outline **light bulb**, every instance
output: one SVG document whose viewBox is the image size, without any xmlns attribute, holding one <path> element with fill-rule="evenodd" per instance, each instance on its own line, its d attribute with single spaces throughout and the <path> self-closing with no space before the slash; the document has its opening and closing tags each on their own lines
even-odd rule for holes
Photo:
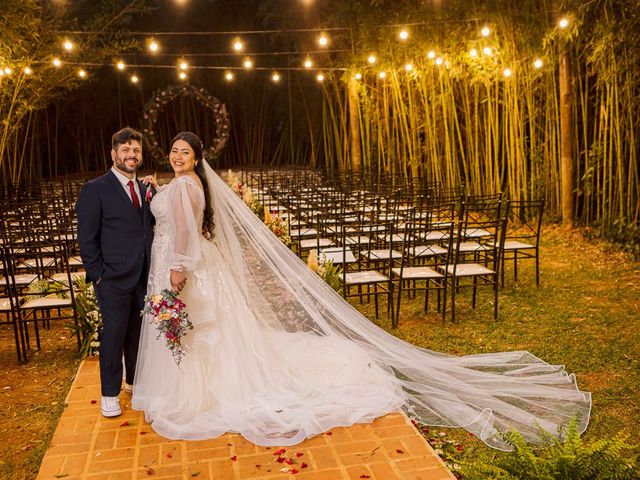
<svg viewBox="0 0 640 480">
<path fill-rule="evenodd" d="M 413 70 L 413 65 L 409 63 L 405 65 L 405 70 L 408 71 L 408 72 Z"/>
<path fill-rule="evenodd" d="M 543 64 L 543 62 L 542 60 L 538 58 L 533 62 L 533 66 L 537 69 L 538 69 L 542 68 Z"/>
<path fill-rule="evenodd" d="M 138 83 L 139 79 L 136 75 L 132 75 L 134 76 L 131 76 L 131 82 L 134 83 Z"/>
<path fill-rule="evenodd" d="M 238 52 L 243 51 L 244 49 L 244 45 L 242 41 L 238 39 L 234 41 L 233 45 L 233 49 Z"/>
<path fill-rule="evenodd" d="M 354 77 L 355 77 L 356 80 L 361 80 L 362 78 L 362 74 L 358 72 L 359 73 L 356 73 Z"/>
<path fill-rule="evenodd" d="M 373 54 L 369 56 L 367 60 L 369 64 L 375 64 L 376 60 L 377 60 L 375 56 Z"/>
<path fill-rule="evenodd" d="M 559 20 L 558 25 L 559 27 L 564 29 L 565 28 L 567 27 L 569 23 L 568 19 L 564 18 L 563 18 Z"/>
<path fill-rule="evenodd" d="M 53 59 L 52 62 L 55 67 L 59 67 L 61 66 L 61 62 L 59 58 L 57 58 L 57 57 Z"/>
<path fill-rule="evenodd" d="M 187 70 L 188 66 L 188 64 L 184 61 L 180 63 L 179 68 L 184 71 L 185 70 Z"/>
<path fill-rule="evenodd" d="M 4 69 L 4 73 L 8 75 L 10 75 L 12 73 L 12 69 L 9 67 L 5 67 Z"/>
<path fill-rule="evenodd" d="M 328 38 L 323 34 L 318 38 L 318 42 L 320 46 L 324 46 L 323 47 L 328 45 Z"/>
<path fill-rule="evenodd" d="M 505 68 L 503 71 L 503 75 L 508 78 L 512 76 L 512 70 L 509 68 Z"/>
<path fill-rule="evenodd" d="M 78 72 L 79 77 L 81 78 L 85 78 L 87 74 L 85 70 L 81 69 Z"/>
<path fill-rule="evenodd" d="M 244 60 L 243 65 L 246 69 L 251 69 L 253 66 L 253 62 L 252 60 L 247 58 L 247 59 Z"/>
<path fill-rule="evenodd" d="M 120 61 L 116 64 L 117 69 L 121 71 L 125 69 L 125 65 L 124 62 Z"/>
<path fill-rule="evenodd" d="M 486 26 L 482 28 L 481 33 L 483 37 L 487 37 L 490 35 L 491 31 L 489 27 Z"/>
<path fill-rule="evenodd" d="M 324 74 L 320 73 L 316 76 L 316 80 L 319 82 L 323 82 L 325 78 Z"/>
<path fill-rule="evenodd" d="M 275 72 L 274 72 L 271 77 L 273 82 L 277 83 L 279 82 L 281 78 L 279 73 Z"/>
<path fill-rule="evenodd" d="M 399 36 L 400 40 L 404 41 L 408 39 L 409 38 L 409 34 L 407 30 L 404 29 L 400 31 Z"/>
<path fill-rule="evenodd" d="M 152 53 L 156 53 L 159 49 L 159 45 L 155 40 L 151 40 L 149 44 L 148 43 L 148 48 Z"/>
<path fill-rule="evenodd" d="M 74 48 L 74 46 L 72 42 L 66 39 L 63 45 L 65 50 L 70 51 Z"/>
<path fill-rule="evenodd" d="M 178 75 L 181 80 L 185 80 L 187 77 L 186 73 L 184 72 L 180 72 L 179 75 Z"/>
<path fill-rule="evenodd" d="M 380 71 L 382 72 L 379 72 L 378 76 L 381 80 L 382 79 L 386 78 L 386 73 L 385 71 Z"/>
<path fill-rule="evenodd" d="M 443 59 L 441 57 L 437 57 L 435 61 L 436 65 L 440 65 L 439 66 L 443 64 Z"/>
<path fill-rule="evenodd" d="M 435 51 L 431 50 L 432 51 L 429 51 L 427 55 L 429 59 L 433 59 L 437 56 L 436 55 Z"/>
<path fill-rule="evenodd" d="M 228 81 L 232 81 L 234 77 L 233 73 L 231 72 L 227 72 L 226 71 L 225 78 Z"/>
<path fill-rule="evenodd" d="M 30 75 L 32 72 L 31 68 L 27 66 L 28 67 L 24 67 L 23 71 L 26 75 Z"/>
<path fill-rule="evenodd" d="M 469 55 L 474 58 L 478 56 L 478 52 L 476 48 L 470 50 Z"/>
<path fill-rule="evenodd" d="M 313 62 L 309 59 L 306 59 L 304 63 L 304 67 L 308 69 L 312 67 L 313 66 Z"/>
<path fill-rule="evenodd" d="M 488 56 L 491 56 L 492 54 L 493 53 L 491 48 L 489 47 L 484 47 L 483 49 L 483 53 Z"/>
</svg>

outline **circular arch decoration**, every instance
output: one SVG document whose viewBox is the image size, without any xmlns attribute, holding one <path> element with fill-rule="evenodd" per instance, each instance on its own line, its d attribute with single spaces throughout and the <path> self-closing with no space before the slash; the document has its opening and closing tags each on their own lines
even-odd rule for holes
<svg viewBox="0 0 640 480">
<path fill-rule="evenodd" d="M 225 104 L 202 88 L 198 88 L 192 85 L 172 85 L 155 92 L 144 107 L 142 132 L 144 133 L 144 139 L 150 155 L 162 164 L 167 164 L 167 155 L 161 149 L 155 132 L 155 128 L 160 112 L 170 103 L 179 97 L 191 97 L 204 107 L 213 111 L 216 130 L 214 138 L 211 145 L 203 151 L 205 159 L 211 162 L 217 158 L 228 140 L 230 131 L 230 120 Z"/>
</svg>

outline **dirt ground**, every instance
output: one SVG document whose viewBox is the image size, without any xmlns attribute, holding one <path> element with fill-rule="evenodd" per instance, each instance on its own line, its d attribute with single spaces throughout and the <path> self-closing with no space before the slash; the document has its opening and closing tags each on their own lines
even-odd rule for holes
<svg viewBox="0 0 640 480">
<path fill-rule="evenodd" d="M 78 366 L 79 361 L 75 348 L 75 338 L 70 338 L 69 333 L 60 322 L 52 322 L 51 329 L 41 331 L 41 352 L 35 350 L 35 342 L 33 338 L 29 361 L 26 365 L 18 363 L 16 354 L 12 328 L 8 325 L 0 325 L 0 439 L 0 479 L 35 479 L 42 458 L 63 409 L 64 401 Z"/>
</svg>

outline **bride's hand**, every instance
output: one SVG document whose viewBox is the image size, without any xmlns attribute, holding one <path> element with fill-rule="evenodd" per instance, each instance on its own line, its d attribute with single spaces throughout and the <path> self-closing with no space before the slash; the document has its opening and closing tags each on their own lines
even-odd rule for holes
<svg viewBox="0 0 640 480">
<path fill-rule="evenodd" d="M 156 179 L 153 175 L 148 175 L 144 177 L 140 180 L 146 185 L 152 185 L 154 189 L 158 189 L 158 183 Z"/>
<path fill-rule="evenodd" d="M 184 273 L 179 271 L 171 270 L 170 273 L 170 283 L 173 290 L 177 292 L 181 292 L 184 287 L 186 283 L 186 277 Z"/>
</svg>

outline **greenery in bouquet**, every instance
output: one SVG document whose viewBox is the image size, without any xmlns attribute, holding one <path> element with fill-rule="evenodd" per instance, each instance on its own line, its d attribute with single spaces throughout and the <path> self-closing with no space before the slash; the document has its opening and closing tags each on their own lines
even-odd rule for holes
<svg viewBox="0 0 640 480">
<path fill-rule="evenodd" d="M 306 264 L 338 293 L 341 285 L 340 280 L 341 269 L 333 264 L 333 261 L 327 259 L 325 254 L 322 254 L 319 259 L 317 250 L 311 250 Z"/>
<path fill-rule="evenodd" d="M 28 285 L 27 290 L 28 297 L 32 299 L 46 297 L 50 290 L 50 285 L 48 279 L 39 279 L 32 282 Z"/>
<path fill-rule="evenodd" d="M 289 234 L 289 229 L 288 220 L 284 220 L 280 215 L 276 213 L 272 214 L 269 210 L 268 207 L 264 207 L 263 211 L 264 213 L 264 222 L 267 226 L 285 245 L 290 246 L 291 244 L 291 238 Z"/>
<path fill-rule="evenodd" d="M 75 294 L 75 303 L 78 314 L 79 326 L 72 323 L 67 324 L 67 327 L 74 336 L 79 329 L 82 340 L 80 351 L 81 357 L 97 355 L 100 344 L 99 338 L 102 327 L 102 318 L 92 282 L 87 282 L 83 277 L 76 277 L 75 282 L 78 290 Z"/>
</svg>

